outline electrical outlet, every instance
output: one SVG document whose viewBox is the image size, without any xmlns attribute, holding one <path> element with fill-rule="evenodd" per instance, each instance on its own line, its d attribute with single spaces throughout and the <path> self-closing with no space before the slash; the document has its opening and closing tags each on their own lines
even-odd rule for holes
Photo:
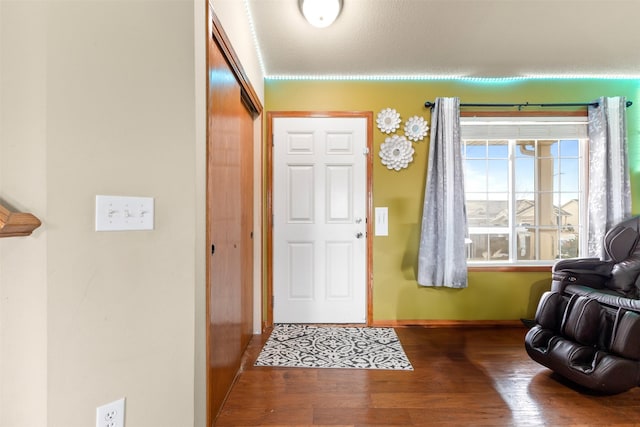
<svg viewBox="0 0 640 427">
<path fill-rule="evenodd" d="M 96 427 L 124 427 L 125 398 L 120 399 L 104 405 L 97 408 Z"/>
</svg>

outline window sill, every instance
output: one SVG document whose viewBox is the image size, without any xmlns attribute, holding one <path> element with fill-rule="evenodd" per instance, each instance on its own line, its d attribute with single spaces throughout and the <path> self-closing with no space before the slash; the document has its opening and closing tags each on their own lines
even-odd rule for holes
<svg viewBox="0 0 640 427">
<path fill-rule="evenodd" d="M 497 266 L 499 265 L 489 265 L 487 266 L 468 266 L 467 269 L 468 272 L 551 272 L 552 266 L 546 265 L 527 266 L 509 265 Z"/>
</svg>

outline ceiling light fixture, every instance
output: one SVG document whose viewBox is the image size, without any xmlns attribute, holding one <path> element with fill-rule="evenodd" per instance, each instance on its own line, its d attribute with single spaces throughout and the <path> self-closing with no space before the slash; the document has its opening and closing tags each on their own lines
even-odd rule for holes
<svg viewBox="0 0 640 427">
<path fill-rule="evenodd" d="M 342 8 L 342 0 L 299 0 L 299 7 L 306 20 L 315 27 L 320 28 L 324 28 L 330 26 L 337 18 Z"/>
</svg>

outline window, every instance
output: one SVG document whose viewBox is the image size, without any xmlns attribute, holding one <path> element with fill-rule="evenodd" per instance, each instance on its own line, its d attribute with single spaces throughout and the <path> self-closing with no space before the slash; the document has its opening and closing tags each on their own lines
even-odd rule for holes
<svg viewBox="0 0 640 427">
<path fill-rule="evenodd" d="M 513 117 L 477 118 L 461 117 L 461 128 L 465 173 L 465 190 L 470 242 L 467 246 L 467 258 L 470 265 L 548 265 L 557 259 L 581 256 L 584 243 L 587 131 L 586 117 Z"/>
</svg>

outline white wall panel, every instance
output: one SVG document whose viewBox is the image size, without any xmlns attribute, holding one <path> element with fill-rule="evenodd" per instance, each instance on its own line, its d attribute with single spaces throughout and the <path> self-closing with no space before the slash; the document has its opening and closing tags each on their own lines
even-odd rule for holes
<svg viewBox="0 0 640 427">
<path fill-rule="evenodd" d="M 299 222 L 310 223 L 314 222 L 314 165 L 291 165 L 288 169 L 288 179 L 287 188 L 288 192 L 287 196 L 288 200 L 288 223 L 294 223 Z"/>
<path fill-rule="evenodd" d="M 326 154 L 353 154 L 353 133 L 328 132 L 326 136 Z"/>
<path fill-rule="evenodd" d="M 288 280 L 289 286 L 289 298 L 294 299 L 306 299 L 308 300 L 313 298 L 314 280 L 314 244 L 311 242 L 290 242 L 288 247 L 289 259 L 289 276 Z"/>
<path fill-rule="evenodd" d="M 313 133 L 294 133 L 292 132 L 287 134 L 287 150 L 288 154 L 292 155 L 299 154 L 313 154 L 314 149 L 313 148 Z"/>
<path fill-rule="evenodd" d="M 353 169 L 353 165 L 328 165 L 326 168 L 326 207 L 327 211 L 326 218 L 326 223 L 337 223 L 351 221 L 353 208 L 353 181 L 352 177 Z"/>
<path fill-rule="evenodd" d="M 326 300 L 349 298 L 352 296 L 353 284 L 352 266 L 353 260 L 353 244 L 350 242 L 327 242 L 326 247 L 326 261 L 327 265 L 326 284 Z"/>
</svg>

